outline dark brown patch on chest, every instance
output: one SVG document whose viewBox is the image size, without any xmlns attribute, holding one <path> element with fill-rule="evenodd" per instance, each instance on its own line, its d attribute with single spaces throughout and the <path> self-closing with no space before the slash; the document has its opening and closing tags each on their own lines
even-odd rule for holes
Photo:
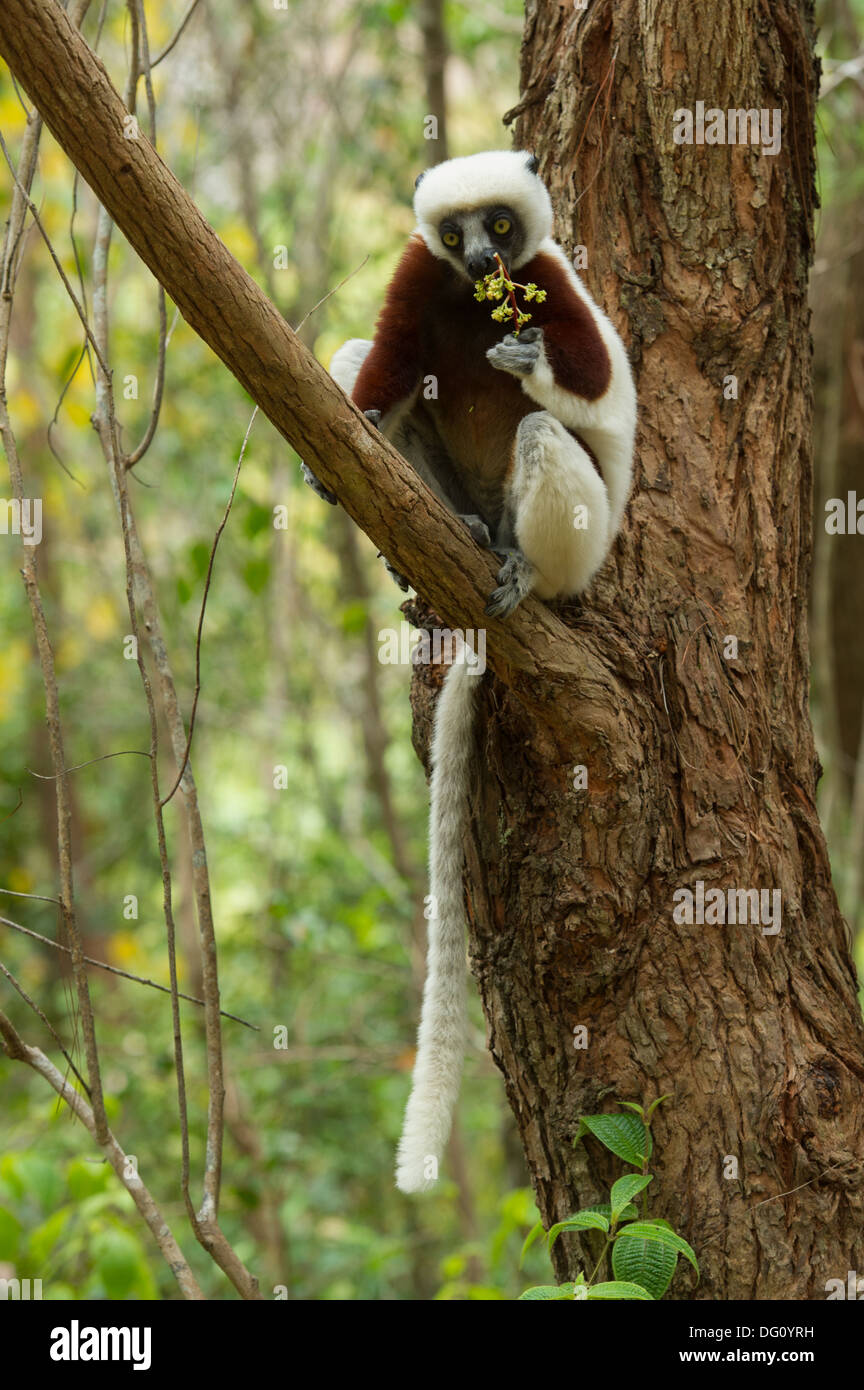
<svg viewBox="0 0 864 1390">
<path fill-rule="evenodd" d="M 500 341 L 509 329 L 490 318 L 491 305 L 477 302 L 469 285 L 454 284 L 455 278 L 442 277 L 442 294 L 426 312 L 421 337 L 422 378 L 434 377 L 438 399 L 425 399 L 422 385 L 418 407 L 432 420 L 445 450 L 459 470 L 469 491 L 474 495 L 483 516 L 499 510 L 492 504 L 501 493 L 512 464 L 516 432 L 522 417 L 540 408 L 524 393 L 519 380 L 492 367 L 486 359 L 487 350 Z"/>
</svg>

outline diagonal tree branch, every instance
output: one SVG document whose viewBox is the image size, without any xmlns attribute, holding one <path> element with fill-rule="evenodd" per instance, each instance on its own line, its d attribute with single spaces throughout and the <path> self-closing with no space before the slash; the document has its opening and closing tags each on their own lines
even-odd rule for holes
<svg viewBox="0 0 864 1390">
<path fill-rule="evenodd" d="M 538 600 L 528 600 L 506 624 L 482 615 L 498 563 L 478 549 L 460 522 L 442 506 L 409 466 L 363 417 L 310 354 L 254 281 L 231 255 L 141 131 L 130 139 L 129 113 L 101 63 L 54 0 L 4 0 L 0 10 L 0 51 L 52 132 L 139 255 L 174 300 L 186 320 L 222 360 L 281 433 L 297 449 L 357 523 L 453 627 L 488 629 L 488 662 L 503 680 L 527 696 L 538 698 L 531 679 L 541 673 L 551 685 L 577 678 L 608 685 L 609 674 L 601 660 L 582 644 Z"/>
</svg>

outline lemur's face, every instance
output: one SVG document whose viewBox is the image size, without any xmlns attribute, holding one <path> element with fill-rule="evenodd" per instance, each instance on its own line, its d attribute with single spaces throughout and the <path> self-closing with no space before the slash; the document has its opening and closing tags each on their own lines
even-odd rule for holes
<svg viewBox="0 0 864 1390">
<path fill-rule="evenodd" d="M 438 225 L 438 233 L 448 258 L 471 283 L 498 269 L 496 253 L 508 269 L 520 258 L 525 246 L 525 232 L 519 217 L 510 207 L 499 203 L 469 211 L 454 211 L 446 215 Z"/>
</svg>

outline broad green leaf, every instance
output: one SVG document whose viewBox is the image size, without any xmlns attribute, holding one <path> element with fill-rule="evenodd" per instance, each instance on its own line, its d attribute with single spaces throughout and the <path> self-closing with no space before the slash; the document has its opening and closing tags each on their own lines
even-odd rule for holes
<svg viewBox="0 0 864 1390">
<path fill-rule="evenodd" d="M 678 1254 L 674 1249 L 656 1240 L 633 1238 L 623 1240 L 619 1237 L 615 1242 L 612 1251 L 612 1267 L 616 1279 L 633 1282 L 646 1288 L 654 1300 L 661 1299 L 673 1277 L 677 1264 Z"/>
<path fill-rule="evenodd" d="M 569 1283 L 558 1286 L 536 1286 L 528 1289 L 521 1294 L 518 1301 L 560 1301 L 573 1298 L 574 1285 Z"/>
<path fill-rule="evenodd" d="M 571 1230 L 598 1229 L 608 1234 L 609 1229 L 609 1220 L 599 1213 L 586 1211 L 578 1213 L 564 1221 L 555 1224 L 550 1230 L 548 1236 L 548 1246 L 550 1251 L 561 1232 Z"/>
<path fill-rule="evenodd" d="M 628 1300 L 653 1301 L 650 1293 L 643 1287 L 635 1283 L 615 1281 L 598 1284 L 588 1288 L 588 1301 L 613 1300 Z"/>
<path fill-rule="evenodd" d="M 528 1251 L 535 1242 L 544 1232 L 544 1227 L 542 1221 L 538 1221 L 530 1231 L 526 1237 L 521 1250 L 519 1261 L 519 1268 L 521 1268 L 524 1258 Z"/>
<path fill-rule="evenodd" d="M 617 1220 L 624 1212 L 634 1199 L 653 1179 L 653 1175 L 637 1175 L 626 1175 L 615 1182 L 611 1189 L 611 1205 L 613 1219 Z"/>
<path fill-rule="evenodd" d="M 633 1238 L 642 1238 L 659 1242 L 676 1250 L 685 1255 L 698 1274 L 699 1268 L 694 1252 L 687 1242 L 666 1226 L 650 1222 L 643 1221 L 632 1223 L 622 1228 L 617 1240 Z"/>
<path fill-rule="evenodd" d="M 637 1115 L 627 1114 L 581 1116 L 578 1138 L 586 1130 L 599 1139 L 607 1149 L 634 1167 L 641 1168 L 651 1154 L 651 1136 L 643 1122 Z"/>
</svg>

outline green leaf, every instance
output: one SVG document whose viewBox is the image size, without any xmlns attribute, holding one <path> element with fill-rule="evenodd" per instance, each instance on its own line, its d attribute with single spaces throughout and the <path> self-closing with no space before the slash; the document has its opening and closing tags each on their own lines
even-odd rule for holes
<svg viewBox="0 0 864 1390">
<path fill-rule="evenodd" d="M 651 1117 L 657 1107 L 665 1101 L 671 1098 L 671 1093 L 668 1093 L 654 1100 L 649 1107 L 645 1118 L 650 1124 Z"/>
<path fill-rule="evenodd" d="M 610 1196 L 611 1196 L 612 1219 L 617 1221 L 632 1202 L 633 1198 L 646 1187 L 653 1179 L 653 1175 L 625 1175 L 612 1185 Z"/>
<path fill-rule="evenodd" d="M 558 1286 L 536 1286 L 528 1289 L 521 1294 L 518 1301 L 560 1301 L 573 1298 L 574 1285 L 569 1283 Z"/>
<path fill-rule="evenodd" d="M 97 1271 L 111 1300 L 123 1300 L 132 1288 L 139 1276 L 143 1262 L 142 1250 L 136 1239 L 124 1230 L 115 1229 L 102 1232 L 92 1241 L 92 1248 Z"/>
<path fill-rule="evenodd" d="M 242 524 L 243 531 L 247 538 L 251 539 L 267 528 L 272 524 L 273 514 L 269 506 L 265 506 L 261 504 L 252 502 L 248 506 Z M 239 444 L 236 450 L 239 454 Z"/>
<path fill-rule="evenodd" d="M 645 1116 L 644 1110 L 642 1106 L 636 1103 L 620 1101 L 617 1104 L 632 1111 L 638 1115 L 644 1120 Z"/>
<path fill-rule="evenodd" d="M 243 578 L 248 588 L 256 595 L 262 593 L 270 580 L 270 567 L 269 560 L 265 557 L 256 557 L 248 560 L 244 565 L 242 569 Z"/>
<path fill-rule="evenodd" d="M 80 1201 L 96 1193 L 105 1191 L 113 1177 L 110 1167 L 106 1164 L 90 1163 L 77 1159 L 69 1163 L 66 1170 L 66 1179 L 70 1196 L 76 1201 Z"/>
<path fill-rule="evenodd" d="M 577 1141 L 586 1130 L 599 1139 L 607 1149 L 634 1167 L 641 1168 L 651 1154 L 651 1136 L 643 1122 L 637 1115 L 627 1114 L 581 1116 Z"/>
<path fill-rule="evenodd" d="M 666 1226 L 651 1222 L 641 1221 L 632 1223 L 622 1228 L 617 1239 L 621 1240 L 633 1238 L 642 1238 L 659 1242 L 684 1254 L 698 1274 L 699 1268 L 694 1252 L 687 1242 Z"/>
<path fill-rule="evenodd" d="M 561 1232 L 572 1230 L 597 1229 L 609 1233 L 609 1220 L 599 1213 L 586 1211 L 578 1213 L 562 1222 L 556 1224 L 549 1230 L 548 1239 L 548 1247 L 550 1251 Z"/>
<path fill-rule="evenodd" d="M 519 1259 L 519 1268 L 521 1269 L 525 1256 L 531 1247 L 535 1242 L 545 1231 L 542 1221 L 538 1221 L 531 1229 L 526 1237 L 522 1247 Z"/>
<path fill-rule="evenodd" d="M 580 1210 L 583 1212 L 598 1213 L 611 1219 L 612 1211 L 611 1203 L 606 1203 L 592 1204 Z M 619 1220 L 636 1219 L 639 1215 L 638 1207 L 632 1203 L 627 1205 L 619 1215 Z"/>
<path fill-rule="evenodd" d="M 646 1288 L 654 1300 L 660 1300 L 671 1282 L 677 1265 L 678 1255 L 674 1249 L 658 1241 L 641 1238 L 630 1238 L 623 1240 L 619 1237 L 614 1243 L 612 1251 L 612 1268 L 616 1279 L 633 1282 Z"/>
<path fill-rule="evenodd" d="M 650 1293 L 643 1287 L 635 1283 L 629 1282 L 613 1281 L 599 1284 L 589 1287 L 587 1297 L 589 1301 L 612 1300 L 628 1300 L 653 1301 Z"/>
</svg>

